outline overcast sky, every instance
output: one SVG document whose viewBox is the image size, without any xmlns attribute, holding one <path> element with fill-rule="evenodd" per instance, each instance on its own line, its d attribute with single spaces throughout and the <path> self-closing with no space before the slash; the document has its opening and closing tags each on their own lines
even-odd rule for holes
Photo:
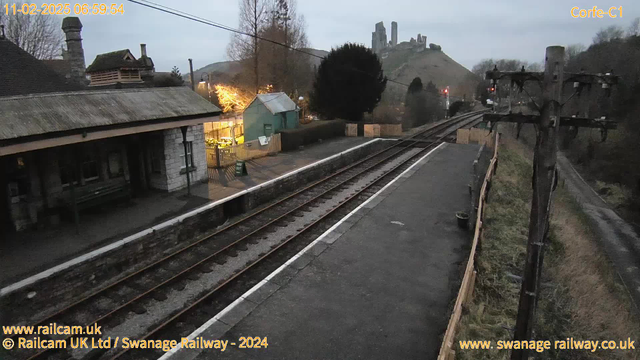
<svg viewBox="0 0 640 360">
<path fill-rule="evenodd" d="M 640 0 L 601 1 L 549 0 L 522 1 L 518 0 L 454 0 L 432 1 L 398 0 L 298 0 L 298 12 L 306 17 L 308 39 L 312 47 L 327 50 L 347 42 L 356 42 L 371 46 L 371 34 L 377 21 L 384 21 L 389 41 L 391 34 L 391 21 L 398 21 L 399 41 L 406 41 L 420 33 L 427 36 L 427 41 L 441 45 L 444 52 L 469 69 L 476 63 L 485 58 L 515 58 L 532 62 L 542 61 L 546 46 L 579 43 L 589 45 L 594 35 L 600 28 L 612 25 L 619 25 L 626 29 L 634 18 L 640 16 Z M 129 48 L 137 58 L 140 54 L 139 43 L 146 43 L 149 56 L 153 58 L 157 71 L 168 71 L 176 64 L 184 74 L 188 71 L 188 58 L 194 58 L 194 70 L 213 62 L 227 60 L 226 47 L 230 37 L 229 32 L 160 12 L 123 0 L 117 0 L 124 3 L 125 15 L 79 16 L 84 26 L 82 35 L 87 67 L 97 54 L 122 49 Z M 238 0 L 155 0 L 155 2 L 220 23 L 233 27 L 238 27 Z M 590 7 L 595 5 L 606 10 L 613 6 L 622 8 L 622 18 L 572 18 L 570 12 L 573 6 Z"/>
</svg>

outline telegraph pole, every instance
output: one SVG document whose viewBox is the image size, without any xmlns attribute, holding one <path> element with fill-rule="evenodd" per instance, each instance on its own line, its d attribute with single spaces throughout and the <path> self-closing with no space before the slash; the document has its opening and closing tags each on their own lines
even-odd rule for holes
<svg viewBox="0 0 640 360">
<path fill-rule="evenodd" d="M 190 75 L 191 87 L 192 91 L 195 91 L 194 75 L 193 70 L 192 59 L 190 58 L 187 60 L 189 61 Z"/>
<path fill-rule="evenodd" d="M 559 126 L 600 128 L 602 135 L 602 141 L 606 139 L 607 129 L 616 129 L 616 123 L 609 120 L 587 118 L 585 114 L 568 117 L 561 116 L 563 89 L 564 82 L 573 82 L 574 94 L 579 96 L 585 86 L 589 88 L 595 83 L 600 83 L 609 95 L 609 85 L 617 83 L 617 77 L 610 74 L 569 74 L 565 80 L 564 65 L 564 47 L 553 46 L 546 48 L 545 67 L 544 73 L 526 72 L 524 66 L 520 72 L 501 72 L 496 68 L 486 73 L 486 78 L 491 79 L 497 93 L 497 80 L 506 79 L 519 87 L 520 91 L 524 90 L 525 81 L 537 81 L 542 87 L 542 104 L 538 107 L 540 115 L 513 114 L 510 106 L 507 114 L 496 113 L 483 115 L 487 121 L 516 122 L 520 126 L 525 123 L 537 124 L 537 137 L 534 152 L 532 186 L 533 190 L 527 248 L 514 335 L 515 341 L 530 341 L 532 337 L 535 315 L 540 292 L 540 282 L 545 248 L 548 244 L 549 221 L 553 192 L 557 183 L 556 161 L 557 157 Z M 514 350 L 511 355 L 511 360 L 528 360 L 529 349 Z"/>
<path fill-rule="evenodd" d="M 564 48 L 559 46 L 554 46 L 546 48 L 545 69 L 543 81 L 542 106 L 539 121 L 539 130 L 534 152 L 533 191 L 527 250 L 514 337 L 515 341 L 531 339 L 532 330 L 539 292 L 540 280 L 544 255 L 544 248 L 547 244 L 549 224 L 549 216 L 556 175 L 557 140 L 560 118 L 561 99 L 563 86 Z M 528 359 L 528 349 L 512 351 L 511 360 Z"/>
</svg>

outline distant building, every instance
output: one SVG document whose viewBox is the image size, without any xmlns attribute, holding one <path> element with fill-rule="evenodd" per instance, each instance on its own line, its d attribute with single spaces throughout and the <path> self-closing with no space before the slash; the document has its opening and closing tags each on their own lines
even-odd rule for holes
<svg viewBox="0 0 640 360">
<path fill-rule="evenodd" d="M 154 65 L 152 59 L 146 55 L 146 45 L 141 43 L 141 55 L 139 59 L 136 59 L 129 49 L 121 50 L 98 55 L 91 65 L 87 67 L 86 72 L 90 78 L 90 82 L 89 86 L 101 86 L 114 85 L 118 83 L 123 84 L 141 84 L 150 83 L 153 79 L 155 71 Z"/>
<path fill-rule="evenodd" d="M 391 42 L 391 46 L 394 47 L 398 44 L 398 37 L 397 30 L 398 32 L 397 22 L 394 21 L 390 24 L 392 24 L 392 33 L 391 38 L 392 38 Z"/>
<path fill-rule="evenodd" d="M 386 31 L 383 22 L 380 22 L 375 25 L 375 30 L 372 34 L 372 49 L 374 53 L 378 54 L 384 49 L 388 47 Z"/>
<path fill-rule="evenodd" d="M 411 38 L 409 42 L 398 43 L 398 24 L 394 20 L 391 24 L 391 41 L 387 42 L 387 34 L 383 22 L 380 22 L 375 25 L 375 30 L 372 34 L 372 44 L 371 48 L 373 52 L 379 55 L 383 59 L 388 57 L 388 53 L 396 49 L 404 50 L 409 49 L 415 52 L 420 52 L 426 49 L 427 41 L 427 37 L 420 34 L 417 35 L 417 39 Z"/>
<path fill-rule="evenodd" d="M 257 95 L 245 110 L 243 115 L 245 142 L 258 139 L 261 136 L 269 136 L 281 129 L 289 129 L 299 127 L 298 109 L 297 105 L 283 92 Z"/>
</svg>

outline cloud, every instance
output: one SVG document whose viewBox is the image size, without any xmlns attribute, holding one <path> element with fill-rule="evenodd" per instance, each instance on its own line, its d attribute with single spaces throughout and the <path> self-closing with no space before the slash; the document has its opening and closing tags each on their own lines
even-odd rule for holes
<svg viewBox="0 0 640 360">
<path fill-rule="evenodd" d="M 640 3 L 636 0 L 620 0 L 615 3 L 598 1 L 600 7 L 623 6 L 623 19 L 573 19 L 570 14 L 571 7 L 578 5 L 563 1 L 540 0 L 533 2 L 506 0 L 479 1 L 471 0 L 454 0 L 438 2 L 416 2 L 412 0 L 396 0 L 392 2 L 379 0 L 326 0 L 320 1 L 298 0 L 298 12 L 306 17 L 308 38 L 313 47 L 328 50 L 347 41 L 371 45 L 371 34 L 377 21 L 384 21 L 389 38 L 391 21 L 398 21 L 399 41 L 406 41 L 420 33 L 428 37 L 428 41 L 440 44 L 448 55 L 468 68 L 484 58 L 515 58 L 533 62 L 542 60 L 546 46 L 576 43 L 590 44 L 592 38 L 599 29 L 611 25 L 619 25 L 625 28 L 640 11 Z M 195 69 L 212 62 L 227 60 L 226 47 L 230 37 L 229 32 L 160 12 L 124 0 L 125 15 L 79 16 L 84 25 L 83 40 L 87 65 L 91 63 L 97 54 L 128 48 L 138 57 L 140 43 L 145 43 L 158 71 L 168 71 L 176 64 L 185 74 L 188 70 L 188 58 L 193 58 Z M 238 5 L 236 1 L 209 0 L 156 0 L 157 3 L 236 28 L 238 20 Z"/>
</svg>

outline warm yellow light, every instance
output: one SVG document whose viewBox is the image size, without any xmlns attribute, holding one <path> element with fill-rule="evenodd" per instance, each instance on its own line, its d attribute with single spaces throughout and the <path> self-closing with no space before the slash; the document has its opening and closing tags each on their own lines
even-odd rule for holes
<svg viewBox="0 0 640 360">
<path fill-rule="evenodd" d="M 229 127 L 233 127 L 233 121 L 229 121 L 228 124 Z"/>
<path fill-rule="evenodd" d="M 222 107 L 223 112 L 236 111 L 243 111 L 249 103 L 254 97 L 254 93 L 245 92 L 233 86 L 221 84 L 214 85 L 216 95 L 217 95 L 219 102 Z M 267 85 L 258 89 L 258 93 L 261 94 L 269 93 L 273 89 L 273 85 Z"/>
</svg>

